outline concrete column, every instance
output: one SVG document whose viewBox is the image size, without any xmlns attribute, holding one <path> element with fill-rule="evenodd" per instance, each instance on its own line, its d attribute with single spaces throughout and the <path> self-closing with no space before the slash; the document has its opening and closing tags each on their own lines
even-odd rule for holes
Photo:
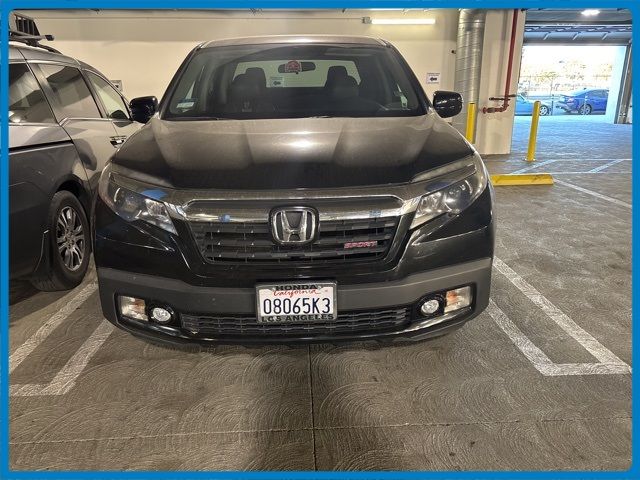
<svg viewBox="0 0 640 480">
<path fill-rule="evenodd" d="M 619 112 L 626 114 L 626 108 L 628 104 L 627 99 L 622 98 L 625 93 L 625 84 L 627 69 L 630 69 L 630 57 L 631 47 L 623 46 L 618 46 L 614 57 L 613 68 L 609 88 L 609 94 L 605 116 L 608 123 L 624 123 L 618 121 Z"/>
<path fill-rule="evenodd" d="M 507 111 L 487 114 L 481 113 L 482 107 L 500 106 L 501 102 L 490 101 L 489 97 L 504 96 L 510 42 L 513 10 L 489 10 L 487 13 L 483 48 L 482 67 L 478 105 L 478 116 L 476 136 L 476 147 L 481 154 L 510 154 L 515 108 L 515 98 L 510 99 L 509 107 Z M 518 18 L 511 79 L 509 92 L 513 94 L 517 93 L 517 88 L 519 76 L 524 36 L 525 12 L 521 11 Z"/>
</svg>

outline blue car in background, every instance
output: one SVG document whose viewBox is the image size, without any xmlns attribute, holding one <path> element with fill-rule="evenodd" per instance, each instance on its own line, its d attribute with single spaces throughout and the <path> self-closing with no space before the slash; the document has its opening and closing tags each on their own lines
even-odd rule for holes
<svg viewBox="0 0 640 480">
<path fill-rule="evenodd" d="M 578 90 L 560 96 L 560 100 L 556 104 L 556 108 L 562 109 L 567 113 L 579 112 L 582 115 L 588 115 L 594 112 L 605 112 L 607 105 L 609 91 L 605 89 L 586 88 Z"/>
<path fill-rule="evenodd" d="M 519 94 L 516 97 L 515 115 L 532 115 L 534 105 L 534 101 L 526 98 L 523 95 Z M 543 116 L 549 115 L 551 112 L 551 108 L 550 104 L 544 101 L 541 101 L 540 111 L 540 115 Z"/>
</svg>

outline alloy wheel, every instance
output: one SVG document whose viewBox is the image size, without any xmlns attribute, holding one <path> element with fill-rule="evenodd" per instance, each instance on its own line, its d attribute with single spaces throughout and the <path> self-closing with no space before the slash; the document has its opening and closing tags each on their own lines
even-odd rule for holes
<svg viewBox="0 0 640 480">
<path fill-rule="evenodd" d="M 62 209 L 58 216 L 56 230 L 56 238 L 59 253 L 66 268 L 71 271 L 76 271 L 81 267 L 85 253 L 85 235 L 82 223 L 80 217 L 74 208 L 67 206 Z"/>
</svg>

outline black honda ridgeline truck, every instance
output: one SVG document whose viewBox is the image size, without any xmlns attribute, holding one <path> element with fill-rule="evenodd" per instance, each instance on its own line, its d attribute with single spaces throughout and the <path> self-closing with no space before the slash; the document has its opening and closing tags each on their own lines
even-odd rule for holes
<svg viewBox="0 0 640 480">
<path fill-rule="evenodd" d="M 107 319 L 129 332 L 160 342 L 196 343 L 237 342 L 241 343 L 419 339 L 442 335 L 478 315 L 488 305 L 494 244 L 493 193 L 482 159 L 463 137 L 443 119 L 460 113 L 462 98 L 454 92 L 436 92 L 431 103 L 405 61 L 393 46 L 379 39 L 336 36 L 269 36 L 208 42 L 195 48 L 179 68 L 159 106 L 153 96 L 132 101 L 148 113 L 148 123 L 124 143 L 102 174 L 94 212 L 95 253 L 102 308 Z"/>
</svg>

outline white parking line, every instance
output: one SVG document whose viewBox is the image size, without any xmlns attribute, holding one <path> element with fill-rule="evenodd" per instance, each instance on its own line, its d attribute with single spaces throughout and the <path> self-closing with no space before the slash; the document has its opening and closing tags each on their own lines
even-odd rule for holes
<svg viewBox="0 0 640 480">
<path fill-rule="evenodd" d="M 546 376 L 561 376 L 584 375 L 611 374 L 627 374 L 631 371 L 629 366 L 625 364 L 594 363 L 568 364 L 555 364 L 527 337 L 523 333 L 491 299 L 487 311 L 496 323 L 502 329 L 518 348 L 540 373 Z"/>
<path fill-rule="evenodd" d="M 506 315 L 495 303 L 491 298 L 487 311 L 494 320 L 512 340 L 530 362 L 540 370 L 539 366 L 551 364 L 551 360 L 527 337 L 521 331 Z"/>
<path fill-rule="evenodd" d="M 595 192 L 561 180 L 555 179 L 555 183 L 565 186 L 590 195 L 630 209 L 632 208 L 632 205 L 614 198 Z"/>
<path fill-rule="evenodd" d="M 23 344 L 19 347 L 10 355 L 9 362 L 9 373 L 13 372 L 22 362 L 27 357 L 32 353 L 35 348 L 43 342 L 48 336 L 54 330 L 74 311 L 92 294 L 96 291 L 97 286 L 94 282 L 86 286 L 47 321 Z"/>
<path fill-rule="evenodd" d="M 626 161 L 626 159 L 617 159 L 595 168 L 589 171 L 589 173 L 596 173 L 601 171 L 611 166 L 615 165 L 624 161 Z"/>
<path fill-rule="evenodd" d="M 47 384 L 18 384 L 10 386 L 10 396 L 32 396 L 55 395 L 61 395 L 67 392 L 74 386 L 77 379 L 91 359 L 113 331 L 113 325 L 104 319 L 93 333 L 83 344 L 60 371 L 59 371 L 51 382 Z"/>
<path fill-rule="evenodd" d="M 489 313 L 499 326 L 504 330 L 514 343 L 543 375 L 575 375 L 598 374 L 623 374 L 631 372 L 631 367 L 624 362 L 599 342 L 521 277 L 500 259 L 495 257 L 493 266 L 501 273 L 533 303 L 537 306 L 552 320 L 592 355 L 601 363 L 570 364 L 555 364 L 518 329 L 495 304 L 490 305 Z"/>
<path fill-rule="evenodd" d="M 562 159 L 550 159 L 552 160 L 548 160 L 540 162 L 539 163 L 535 162 L 531 166 L 520 169 L 513 172 L 510 173 L 512 174 L 520 174 L 531 171 L 539 167 L 549 164 L 554 163 L 561 160 Z"/>
<path fill-rule="evenodd" d="M 593 337 L 578 325 L 532 286 L 501 260 L 497 256 L 494 260 L 494 266 L 501 273 L 551 319 L 578 342 L 595 357 L 602 362 L 609 363 L 624 363 L 616 356 L 602 345 Z"/>
</svg>

